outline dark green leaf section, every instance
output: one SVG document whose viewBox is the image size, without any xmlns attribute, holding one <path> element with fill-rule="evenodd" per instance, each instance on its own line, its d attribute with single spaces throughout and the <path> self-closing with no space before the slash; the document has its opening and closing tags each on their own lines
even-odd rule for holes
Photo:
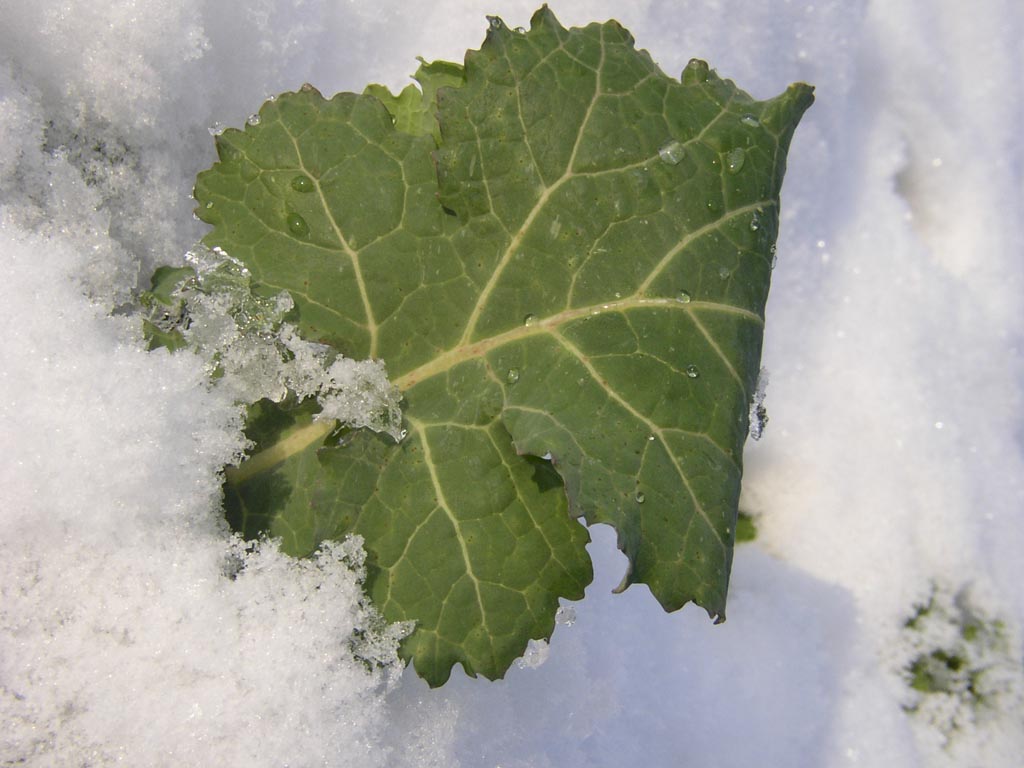
<svg viewBox="0 0 1024 768">
<path fill-rule="evenodd" d="M 244 478 L 239 477 L 239 469 L 228 468 L 225 486 L 225 506 L 227 519 L 233 529 L 252 539 L 265 533 L 281 539 L 284 551 L 299 554 L 311 553 L 321 541 L 339 537 L 352 524 L 352 519 L 341 516 L 332 508 L 317 504 L 311 493 L 321 470 L 316 450 L 329 431 L 324 429 L 309 450 L 297 451 L 284 460 L 270 462 L 266 467 L 255 468 L 251 462 L 241 469 L 252 474 Z M 313 417 L 320 409 L 315 400 L 310 399 L 297 403 L 275 404 L 267 400 L 262 400 L 250 406 L 247 414 L 246 435 L 257 446 L 286 445 L 288 439 L 313 426 Z"/>
<path fill-rule="evenodd" d="M 215 226 L 207 241 L 246 263 L 263 290 L 291 292 L 303 334 L 353 357 L 381 357 L 404 395 L 408 436 L 400 445 L 366 432 L 347 435 L 339 447 L 326 440 L 328 429 L 302 415 L 229 476 L 229 491 L 244 519 L 283 538 L 290 551 L 303 555 L 323 539 L 355 531 L 366 538 L 372 595 L 389 620 L 415 619 L 418 626 L 403 648 L 430 684 L 442 684 L 456 662 L 472 674 L 499 677 L 532 637 L 549 637 L 558 597 L 579 598 L 590 579 L 586 532 L 572 518 L 613 525 L 631 564 L 621 587 L 644 582 L 667 610 L 692 601 L 724 619 L 749 402 L 757 376 L 786 150 L 812 89 L 798 84 L 770 101 L 755 101 L 696 61 L 677 79 L 665 76 L 615 21 L 566 31 L 546 8 L 534 15 L 529 33 L 514 32 L 494 19 L 483 46 L 458 65 L 425 64 L 416 75 L 424 89 L 393 96 L 378 88 L 326 100 L 310 87 L 263 105 L 259 124 L 218 137 L 221 161 L 197 181 L 198 215 Z"/>
<path fill-rule="evenodd" d="M 265 532 L 282 539 L 284 550 L 300 555 L 312 552 L 320 541 L 352 533 L 363 535 L 369 553 L 368 578 L 372 600 L 389 620 L 416 619 L 416 630 L 402 648 L 421 676 L 436 686 L 448 679 L 452 665 L 461 662 L 470 673 L 500 678 L 531 637 L 551 637 L 559 596 L 580 600 L 593 575 L 586 552 L 587 532 L 570 517 L 561 479 L 548 461 L 517 455 L 495 408 L 469 415 L 450 396 L 423 421 L 410 421 L 411 433 L 398 448 L 390 439 L 363 430 L 345 435 L 340 446 L 325 440 L 328 430 L 320 427 L 312 441 L 261 468 L 251 466 L 268 454 L 227 471 L 226 505 L 231 526 L 251 538 Z M 310 429 L 317 407 L 309 401 L 286 409 L 263 400 L 250 409 L 247 435 L 259 446 L 283 446 Z M 479 362 L 466 362 L 463 367 L 481 367 Z M 456 376 L 480 372 L 454 371 Z"/>
<path fill-rule="evenodd" d="M 501 677 L 513 659 L 522 654 L 526 638 L 551 636 L 559 595 L 578 600 L 593 574 L 585 550 L 587 532 L 570 518 L 561 482 L 552 483 L 550 463 L 517 455 L 499 418 L 486 423 L 471 424 L 458 421 L 416 422 L 406 445 L 396 452 L 379 437 L 363 433 L 355 436 L 347 452 L 331 452 L 330 478 L 325 490 L 336 492 L 335 509 L 359 518 L 354 530 L 374 545 L 374 572 L 370 595 L 386 616 L 416 618 L 416 630 L 405 646 L 420 675 L 436 685 L 446 680 L 454 663 L 462 662 L 468 670 L 492 678 Z M 376 485 L 369 484 L 365 470 L 376 470 Z"/>
</svg>

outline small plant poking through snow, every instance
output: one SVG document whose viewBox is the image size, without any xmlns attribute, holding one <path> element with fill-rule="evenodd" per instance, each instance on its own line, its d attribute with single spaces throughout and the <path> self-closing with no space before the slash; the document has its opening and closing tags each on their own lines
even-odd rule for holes
<svg viewBox="0 0 1024 768">
<path fill-rule="evenodd" d="M 736 543 L 744 543 L 754 541 L 757 537 L 757 527 L 756 516 L 750 514 L 741 510 L 738 512 L 737 519 L 735 538 Z"/>
<path fill-rule="evenodd" d="M 933 584 L 930 596 L 926 603 L 917 606 L 905 625 L 905 634 L 910 650 L 903 672 L 910 693 L 902 706 L 912 715 L 917 727 L 926 729 L 945 746 L 949 746 L 960 731 L 983 723 L 992 713 L 1021 708 L 1021 663 L 1013 657 L 1007 626 L 978 605 L 969 587 L 954 590 Z"/>
</svg>

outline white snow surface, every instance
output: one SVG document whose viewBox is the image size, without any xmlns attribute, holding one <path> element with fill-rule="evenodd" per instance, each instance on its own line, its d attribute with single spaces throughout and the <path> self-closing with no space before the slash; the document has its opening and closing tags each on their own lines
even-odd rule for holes
<svg viewBox="0 0 1024 768">
<path fill-rule="evenodd" d="M 1024 599 L 1022 294 L 1024 287 L 1023 5 L 1012 0 L 970 4 L 925 0 L 819 2 L 563 0 L 552 8 L 567 26 L 617 17 L 669 74 L 697 55 L 759 98 L 800 79 L 816 86 L 817 101 L 796 132 L 783 191 L 783 217 L 762 362 L 771 374 L 764 439 L 747 445 L 742 508 L 757 517 L 758 539 L 737 549 L 727 624 L 714 627 L 697 608 L 666 615 L 642 587 L 611 596 L 624 566 L 609 530 L 593 529 L 596 582 L 537 662 L 513 667 L 504 681 L 470 680 L 457 670 L 448 686 L 432 692 L 394 657 L 399 628 L 383 629 L 361 597 L 359 541 L 347 542 L 310 561 L 292 561 L 268 544 L 249 551 L 231 539 L 221 519 L 218 471 L 244 448 L 238 410 L 206 378 L 195 355 L 144 352 L 136 321 L 118 310 L 159 263 L 179 263 L 205 229 L 191 217 L 191 182 L 214 158 L 209 126 L 242 124 L 267 96 L 311 82 L 327 94 L 379 82 L 399 89 L 421 57 L 457 60 L 482 40 L 488 12 L 526 26 L 534 2 L 337 3 L 326 0 L 119 0 L 0 2 L 0 340 L 0 764 L 43 766 L 167 765 L 560 767 L 565 766 L 1019 766 L 1024 749 L 1022 634 Z M 974 617 L 996 640 L 965 653 L 983 672 L 988 697 L 912 691 L 907 671 L 916 658 L 966 642 L 962 616 Z M 376 666 L 354 658 L 352 640 L 368 638 Z M 930 599 L 934 607 L 913 628 L 905 625 Z"/>
</svg>

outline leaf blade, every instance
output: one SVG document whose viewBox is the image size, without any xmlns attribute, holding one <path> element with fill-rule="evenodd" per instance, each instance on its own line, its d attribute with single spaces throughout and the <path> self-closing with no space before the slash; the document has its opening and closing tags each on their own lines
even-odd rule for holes
<svg viewBox="0 0 1024 768">
<path fill-rule="evenodd" d="M 343 447 L 315 445 L 316 471 L 302 481 L 314 487 L 298 506 L 284 504 L 272 526 L 318 528 L 314 541 L 332 526 L 308 522 L 312 506 L 339 520 L 335 533 L 361 532 L 370 553 L 370 589 L 388 619 L 420 622 L 404 648 L 431 684 L 443 683 L 455 663 L 490 677 L 500 676 L 530 637 L 549 637 L 558 596 L 577 598 L 591 578 L 585 532 L 571 518 L 614 525 L 631 565 L 621 587 L 644 582 L 668 611 L 694 600 L 719 620 L 724 618 L 749 401 L 757 375 L 785 155 L 795 124 L 812 99 L 806 85 L 761 103 L 697 66 L 680 81 L 665 77 L 616 22 L 565 31 L 545 7 L 523 35 L 494 22 L 482 47 L 467 54 L 465 68 L 442 71 L 431 94 L 339 95 L 328 101 L 311 91 L 284 95 L 261 111 L 260 126 L 222 136 L 222 161 L 196 183 L 201 216 L 216 226 L 207 241 L 241 258 L 270 289 L 293 292 L 303 333 L 349 354 L 381 356 L 405 397 L 409 437 L 398 447 L 358 433 Z M 468 467 L 485 455 L 496 475 L 478 488 Z M 290 236 L 239 236 L 230 217 Z M 537 477 L 554 467 L 561 481 L 543 491 Z M 487 505 L 504 494 L 517 498 L 514 510 Z M 534 542 L 517 552 L 503 528 Z M 539 558 L 565 564 L 546 573 L 529 565 Z M 309 179 L 308 190 L 294 189 L 297 172 Z M 260 171 L 244 184 L 246 162 Z M 534 580 L 508 587 L 526 571 Z M 437 102 L 436 126 L 426 105 Z"/>
</svg>

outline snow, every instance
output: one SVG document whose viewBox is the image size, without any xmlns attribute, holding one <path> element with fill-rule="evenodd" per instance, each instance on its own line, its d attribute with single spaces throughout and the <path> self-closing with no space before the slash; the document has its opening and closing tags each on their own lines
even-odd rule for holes
<svg viewBox="0 0 1024 768">
<path fill-rule="evenodd" d="M 617 17 L 667 72 L 677 73 L 696 55 L 761 98 L 801 79 L 816 85 L 817 102 L 797 130 L 789 163 L 763 361 L 772 378 L 763 403 L 771 420 L 758 443 L 748 443 L 742 508 L 756 518 L 758 539 L 737 549 L 727 624 L 713 627 L 700 610 L 665 615 L 642 587 L 610 595 L 624 566 L 609 531 L 594 530 L 595 584 L 543 651 L 496 684 L 455 674 L 448 686 L 432 692 L 393 658 L 400 627 L 384 628 L 360 595 L 359 542 L 346 542 L 315 561 L 293 562 L 267 544 L 250 551 L 232 542 L 220 519 L 218 470 L 245 447 L 230 393 L 208 385 L 199 357 L 144 352 L 136 323 L 118 310 L 159 263 L 180 263 L 205 229 L 191 217 L 191 182 L 214 158 L 210 127 L 243 124 L 266 96 L 312 82 L 324 93 L 406 83 L 416 57 L 457 59 L 482 39 L 488 13 L 500 13 L 510 26 L 526 25 L 534 3 L 440 0 L 429 9 L 393 0 L 351 5 L 319 0 L 265 0 L 243 6 L 202 0 L 59 3 L 6 4 L 0 34 L 0 316 L 3 362 L 0 377 L 0 762 L 48 765 L 613 766 L 629 764 L 743 766 L 1017 766 L 1024 749 L 1022 450 L 1022 333 L 1024 152 L 1017 137 L 1024 120 L 1024 9 L 1015 2 L 716 2 L 565 0 L 552 8 L 565 25 Z M 936 651 L 961 653 L 967 664 L 936 694 L 912 690 L 906 669 Z M 964 691 L 969 670 L 982 670 L 983 701 Z"/>
<path fill-rule="evenodd" d="M 384 363 L 379 360 L 355 360 L 334 354 L 328 346 L 304 341 L 293 324 L 282 321 L 295 304 L 287 291 L 272 297 L 256 296 L 251 290 L 251 274 L 242 264 L 219 248 L 210 249 L 199 243 L 184 255 L 189 274 L 182 277 L 167 299 L 152 299 L 147 319 L 164 334 L 180 334 L 189 349 L 203 360 L 205 372 L 232 402 L 251 403 L 266 398 L 280 403 L 290 392 L 299 400 L 315 396 L 321 409 L 314 417 L 319 420 L 333 420 L 354 428 L 365 427 L 388 434 L 397 441 L 403 438 L 400 391 L 390 383 Z"/>
</svg>

